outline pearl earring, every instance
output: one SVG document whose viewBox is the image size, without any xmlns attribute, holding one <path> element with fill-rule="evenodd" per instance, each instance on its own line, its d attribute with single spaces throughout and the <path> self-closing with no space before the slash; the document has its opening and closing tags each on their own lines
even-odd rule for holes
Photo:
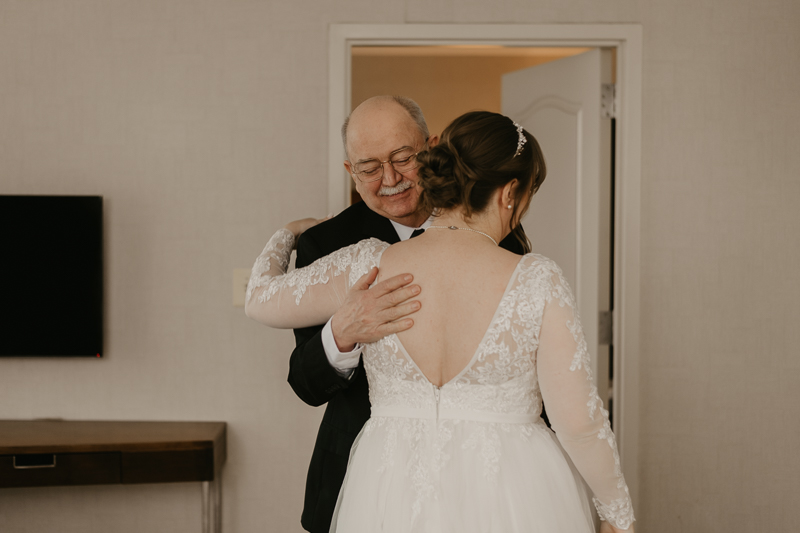
<svg viewBox="0 0 800 533">
<path fill-rule="evenodd" d="M 512 209 L 512 205 L 508 205 L 507 207 L 508 209 Z"/>
</svg>

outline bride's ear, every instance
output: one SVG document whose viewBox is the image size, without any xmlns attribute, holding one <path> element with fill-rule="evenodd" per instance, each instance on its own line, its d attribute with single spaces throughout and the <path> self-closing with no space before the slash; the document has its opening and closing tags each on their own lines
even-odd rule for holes
<svg viewBox="0 0 800 533">
<path fill-rule="evenodd" d="M 499 196 L 501 200 L 501 209 L 513 209 L 516 199 L 516 190 L 519 185 L 519 181 L 516 179 L 514 179 L 508 183 L 501 189 L 501 193 Z"/>
</svg>

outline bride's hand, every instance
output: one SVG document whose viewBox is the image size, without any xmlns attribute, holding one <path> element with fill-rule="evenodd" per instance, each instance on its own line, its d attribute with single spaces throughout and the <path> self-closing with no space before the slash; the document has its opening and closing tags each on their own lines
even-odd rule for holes
<svg viewBox="0 0 800 533">
<path fill-rule="evenodd" d="M 293 233 L 295 237 L 295 243 L 303 232 L 316 225 L 331 218 L 332 214 L 322 219 L 306 218 L 290 222 L 283 227 Z"/>
<path fill-rule="evenodd" d="M 634 533 L 634 527 L 632 524 L 629 529 L 625 530 L 619 529 L 613 526 L 609 523 L 605 521 L 601 521 L 600 526 L 599 533 Z"/>
</svg>

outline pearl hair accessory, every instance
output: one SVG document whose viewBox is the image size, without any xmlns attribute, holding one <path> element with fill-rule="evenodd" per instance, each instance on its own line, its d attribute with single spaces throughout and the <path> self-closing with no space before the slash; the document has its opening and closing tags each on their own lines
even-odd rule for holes
<svg viewBox="0 0 800 533">
<path fill-rule="evenodd" d="M 527 139 L 523 133 L 523 127 L 517 123 L 512 121 L 513 125 L 515 126 L 518 133 L 519 138 L 518 139 L 518 143 L 516 151 L 512 159 L 520 154 L 523 148 L 527 141 Z"/>
</svg>

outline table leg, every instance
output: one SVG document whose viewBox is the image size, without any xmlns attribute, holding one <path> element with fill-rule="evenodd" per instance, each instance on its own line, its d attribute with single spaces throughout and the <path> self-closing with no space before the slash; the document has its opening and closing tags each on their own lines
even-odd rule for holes
<svg viewBox="0 0 800 533">
<path fill-rule="evenodd" d="M 211 489 L 209 481 L 203 481 L 202 486 L 202 533 L 210 533 L 211 515 L 212 511 L 210 503 L 210 493 Z"/>
<path fill-rule="evenodd" d="M 202 533 L 221 533 L 222 529 L 222 494 L 221 473 L 220 471 L 212 482 L 206 481 L 202 482 Z"/>
<path fill-rule="evenodd" d="M 221 468 L 215 477 L 213 484 L 214 506 L 214 517 L 215 521 L 214 526 L 214 533 L 222 533 L 222 495 Z"/>
</svg>

